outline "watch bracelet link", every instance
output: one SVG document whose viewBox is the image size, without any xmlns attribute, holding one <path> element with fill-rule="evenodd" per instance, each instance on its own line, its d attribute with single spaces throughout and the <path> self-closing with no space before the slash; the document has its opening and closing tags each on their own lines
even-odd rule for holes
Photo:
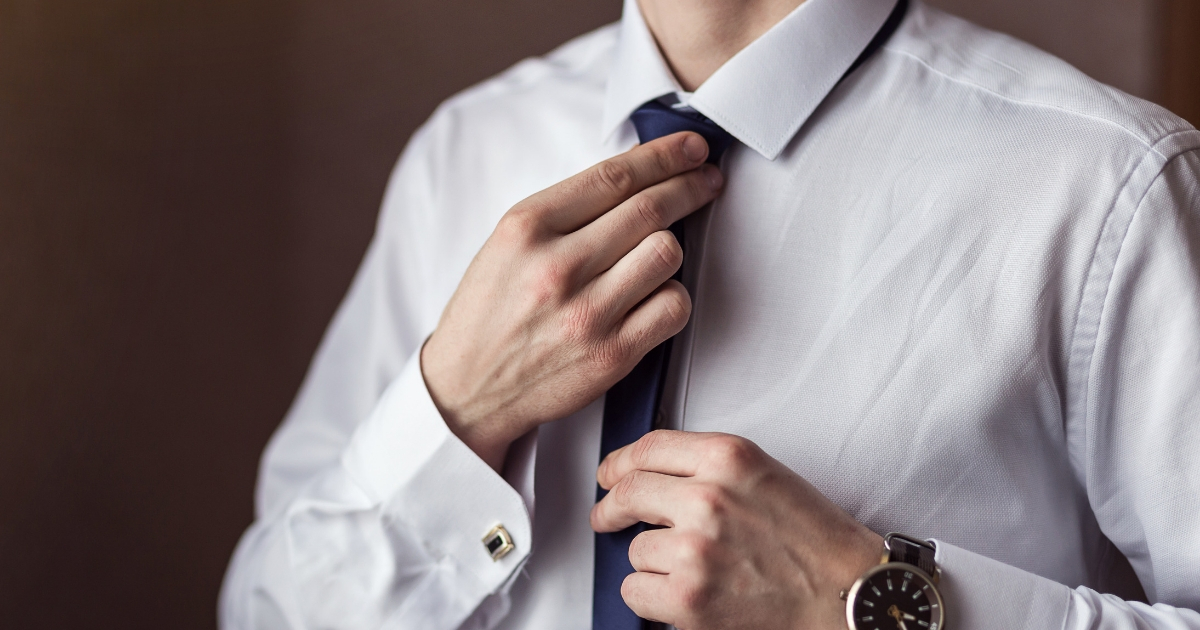
<svg viewBox="0 0 1200 630">
<path fill-rule="evenodd" d="M 937 582 L 939 572 L 935 562 L 936 548 L 930 543 L 897 533 L 890 533 L 884 537 L 886 551 L 884 559 L 887 562 L 900 562 L 916 566 Z"/>
</svg>

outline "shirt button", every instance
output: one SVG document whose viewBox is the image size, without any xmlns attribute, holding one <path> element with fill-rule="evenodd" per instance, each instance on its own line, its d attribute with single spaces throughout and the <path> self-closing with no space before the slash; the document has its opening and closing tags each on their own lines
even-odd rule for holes
<svg viewBox="0 0 1200 630">
<path fill-rule="evenodd" d="M 482 540 L 485 548 L 490 555 L 494 562 L 503 558 L 516 547 L 511 536 L 502 524 L 497 524 L 489 530 Z"/>
</svg>

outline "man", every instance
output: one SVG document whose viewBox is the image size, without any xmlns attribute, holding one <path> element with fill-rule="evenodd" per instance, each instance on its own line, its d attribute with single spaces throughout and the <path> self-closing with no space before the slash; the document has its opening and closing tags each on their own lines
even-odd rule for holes
<svg viewBox="0 0 1200 630">
<path fill-rule="evenodd" d="M 1156 107 L 1096 83 L 1042 52 L 915 3 L 861 0 L 628 0 L 622 20 L 448 100 L 412 139 L 389 185 L 375 238 L 289 415 L 265 453 L 257 500 L 258 517 L 234 556 L 222 594 L 221 619 L 225 628 L 629 628 L 643 618 L 685 628 L 937 629 L 968 630 L 1200 629 L 1200 310 L 1200 132 Z"/>
</svg>

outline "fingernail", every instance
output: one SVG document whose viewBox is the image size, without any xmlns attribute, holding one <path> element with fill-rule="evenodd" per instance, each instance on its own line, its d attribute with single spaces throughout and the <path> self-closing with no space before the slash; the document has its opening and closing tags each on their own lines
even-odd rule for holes
<svg viewBox="0 0 1200 630">
<path fill-rule="evenodd" d="M 723 176 L 719 168 L 710 165 L 706 170 L 705 177 L 708 184 L 713 191 L 719 190 L 723 184 Z"/>
<path fill-rule="evenodd" d="M 683 143 L 683 151 L 690 162 L 697 162 L 702 160 L 706 157 L 708 148 L 706 143 L 703 138 L 695 134 L 689 134 L 685 139 Z"/>
</svg>

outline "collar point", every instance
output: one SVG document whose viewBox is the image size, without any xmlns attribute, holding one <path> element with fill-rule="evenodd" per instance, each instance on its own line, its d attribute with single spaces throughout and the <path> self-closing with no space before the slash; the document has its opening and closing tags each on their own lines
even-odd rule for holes
<svg viewBox="0 0 1200 630">
<path fill-rule="evenodd" d="M 776 160 L 786 147 L 787 143 L 771 142 L 758 142 L 753 140 L 747 141 L 740 138 L 741 142 L 764 158 L 770 161 Z"/>
</svg>

